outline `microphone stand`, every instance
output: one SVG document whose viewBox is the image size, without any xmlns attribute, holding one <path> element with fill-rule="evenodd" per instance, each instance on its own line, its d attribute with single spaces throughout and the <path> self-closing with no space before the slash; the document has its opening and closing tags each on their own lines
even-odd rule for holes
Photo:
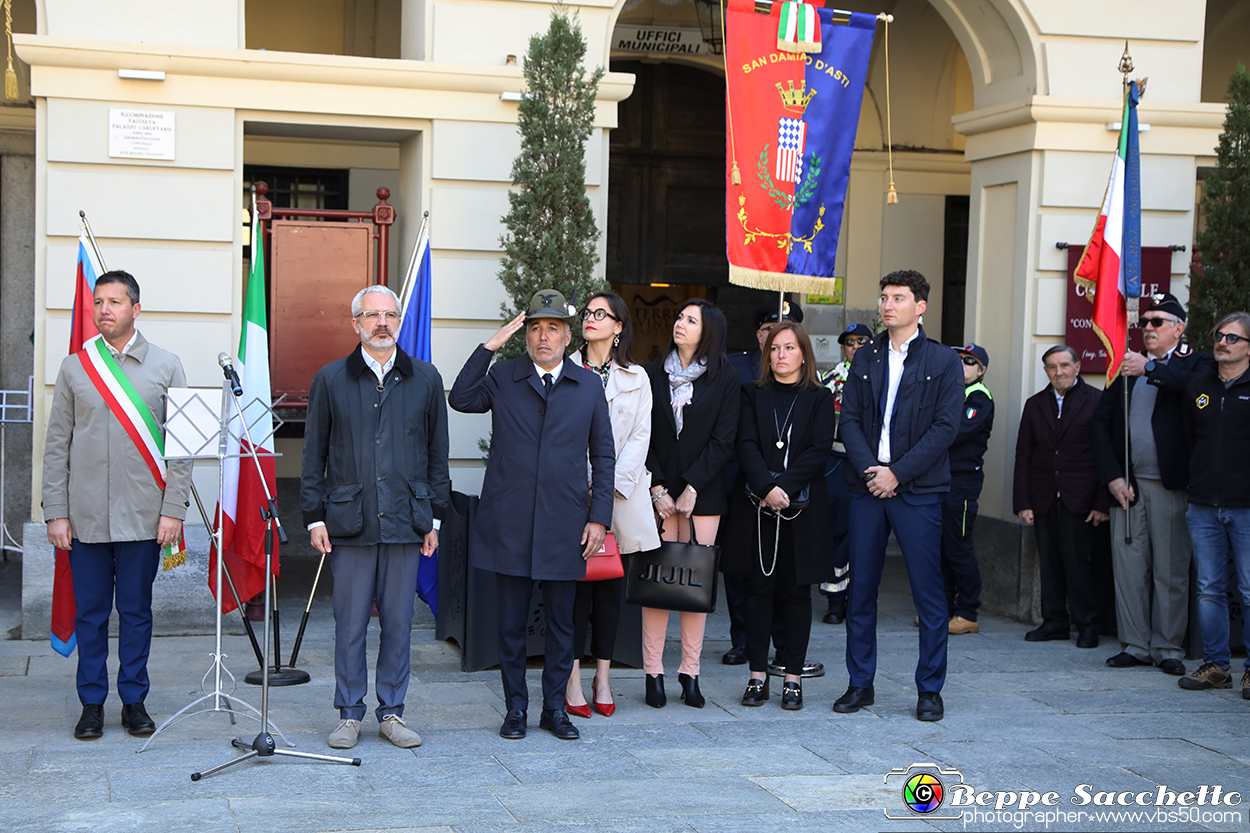
<svg viewBox="0 0 1250 833">
<path fill-rule="evenodd" d="M 277 755 L 360 767 L 361 758 L 349 758 L 277 748 L 274 738 L 268 731 L 268 698 L 270 682 L 270 669 L 268 656 L 270 617 L 266 616 L 263 641 L 266 655 L 262 660 L 261 677 L 261 730 L 251 742 L 236 737 L 230 742 L 234 748 L 246 750 L 244 754 L 225 762 L 191 774 L 191 780 L 196 783 L 204 777 L 253 758 L 269 758 Z M 271 609 L 271 591 L 275 586 L 271 579 L 272 569 L 273 537 L 276 531 L 280 542 L 285 543 L 287 539 L 277 514 L 275 501 L 266 483 L 243 409 L 235 397 L 230 397 L 234 402 L 247 446 L 247 455 L 254 461 L 267 504 L 261 511 L 266 523 L 265 552 L 265 571 L 266 579 L 264 605 L 267 612 L 273 609 L 276 626 L 276 604 Z M 230 386 L 231 382 L 228 372 L 223 387 L 223 396 Z M 222 559 L 219 547 L 218 569 L 221 569 Z M 269 408 L 262 403 L 262 408 Z M 223 406 L 223 417 L 226 410 Z"/>
</svg>

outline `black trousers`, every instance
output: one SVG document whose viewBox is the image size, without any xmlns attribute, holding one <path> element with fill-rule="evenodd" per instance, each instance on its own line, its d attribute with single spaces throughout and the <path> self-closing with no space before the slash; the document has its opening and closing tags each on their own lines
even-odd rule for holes
<svg viewBox="0 0 1250 833">
<path fill-rule="evenodd" d="M 795 555 L 790 523 L 782 522 L 776 560 L 770 576 L 765 576 L 757 562 L 744 580 L 746 594 L 745 603 L 746 644 L 749 666 L 752 672 L 766 672 L 768 667 L 768 649 L 775 619 L 780 621 L 783 639 L 779 641 L 777 660 L 789 674 L 801 675 L 810 637 L 812 613 L 811 586 L 796 584 Z M 760 520 L 759 534 L 764 551 L 763 560 L 766 569 L 772 562 L 772 547 L 776 520 L 765 517 Z"/>
<path fill-rule="evenodd" d="M 1057 497 L 1047 513 L 1035 517 L 1034 525 L 1039 559 L 1041 609 L 1044 626 L 1058 630 L 1067 630 L 1073 623 L 1080 629 L 1099 627 L 1097 600 L 1091 568 L 1095 529 L 1091 523 L 1085 523 L 1083 517 L 1072 514 Z"/>
<path fill-rule="evenodd" d="M 946 498 L 943 505 L 943 525 L 941 555 L 942 569 L 949 617 L 958 616 L 975 623 L 980 602 L 982 582 L 973 542 L 973 530 L 979 503 L 976 499 L 952 495 Z"/>
<path fill-rule="evenodd" d="M 625 582 L 624 577 L 599 581 L 577 581 L 573 611 L 574 633 L 573 639 L 574 659 L 580 659 L 586 647 L 587 628 L 591 636 L 590 654 L 598 660 L 611 660 L 617 634 Z"/>
<path fill-rule="evenodd" d="M 534 579 L 496 573 L 499 657 L 506 709 L 528 711 L 528 691 L 525 679 L 527 659 L 526 641 Z M 577 581 L 540 581 L 543 602 L 545 633 L 545 662 L 542 675 L 543 709 L 562 710 L 565 706 L 564 694 L 574 658 L 573 635 L 573 610 Z"/>
</svg>

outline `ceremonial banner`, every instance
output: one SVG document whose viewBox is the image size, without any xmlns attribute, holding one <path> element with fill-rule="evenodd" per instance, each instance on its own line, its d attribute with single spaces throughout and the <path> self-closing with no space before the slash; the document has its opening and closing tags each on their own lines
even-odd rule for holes
<svg viewBox="0 0 1250 833">
<path fill-rule="evenodd" d="M 264 546 L 267 526 L 260 511 L 266 506 L 265 491 L 255 462 L 249 457 L 235 456 L 248 453 L 243 427 L 236 411 L 231 418 L 227 456 L 223 464 L 223 493 L 221 504 L 224 567 L 230 573 L 241 601 L 245 602 L 264 591 L 266 583 Z M 254 206 L 251 241 L 251 264 L 243 311 L 243 324 L 237 366 L 243 393 L 239 400 L 251 439 L 256 449 L 269 494 L 276 494 L 273 415 L 269 409 L 272 398 L 265 299 L 264 244 Z M 216 593 L 216 550 L 214 537 L 208 571 L 210 592 Z M 272 555 L 272 575 L 279 576 L 279 545 L 275 534 Z M 233 595 L 224 594 L 219 601 L 223 614 L 236 609 Z"/>
<path fill-rule="evenodd" d="M 726 30 L 728 160 L 730 167 L 726 179 L 727 247 L 731 281 L 743 285 L 820 293 L 831 289 L 850 164 L 876 22 L 874 15 L 840 12 L 818 8 L 823 48 L 819 53 L 786 52 L 777 47 L 781 3 L 774 3 L 772 16 L 755 14 L 753 0 L 730 0 Z M 733 184 L 733 162 L 740 164 L 741 184 Z"/>
<path fill-rule="evenodd" d="M 1093 296 L 1093 329 L 1104 345 L 1107 354 L 1106 377 L 1109 386 L 1117 377 L 1126 347 L 1130 322 L 1128 313 L 1130 302 L 1134 313 L 1132 324 L 1136 324 L 1136 300 L 1141 294 L 1140 185 L 1137 108 L 1139 94 L 1137 82 L 1131 82 L 1124 95 L 1123 114 L 1117 151 L 1100 214 L 1075 274 L 1075 281 Z"/>
</svg>

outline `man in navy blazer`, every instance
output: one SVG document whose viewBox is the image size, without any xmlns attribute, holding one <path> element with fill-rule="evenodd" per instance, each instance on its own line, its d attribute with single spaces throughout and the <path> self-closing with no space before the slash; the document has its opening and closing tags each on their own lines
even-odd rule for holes
<svg viewBox="0 0 1250 833">
<path fill-rule="evenodd" d="M 964 378 L 956 352 L 927 338 L 919 321 L 927 306 L 929 284 L 922 274 L 908 270 L 892 272 L 880 281 L 880 312 L 886 331 L 855 353 L 844 385 L 840 427 L 849 462 L 845 474 L 851 497 L 849 535 L 851 581 L 848 606 L 846 660 L 850 681 L 847 692 L 835 702 L 834 711 L 847 714 L 873 704 L 877 652 L 876 647 L 877 597 L 889 533 L 893 531 L 902 549 L 920 626 L 919 658 L 915 674 L 918 696 L 916 715 L 922 721 L 939 721 L 945 712 L 941 696 L 947 665 L 948 614 L 941 568 L 942 502 L 950 487 L 948 451 L 957 434 L 963 404 Z"/>
<path fill-rule="evenodd" d="M 470 566 L 496 573 L 500 663 L 507 713 L 499 735 L 510 740 L 526 737 L 528 692 L 525 680 L 527 622 L 534 581 L 541 581 L 545 622 L 545 664 L 542 677 L 543 707 L 539 726 L 563 740 L 580 737 L 565 711 L 564 693 L 574 658 L 573 609 L 577 581 L 585 576 L 585 560 L 600 549 L 611 521 L 614 495 L 615 445 L 600 377 L 565 358 L 575 311 L 555 290 L 541 290 L 533 296 L 528 310 L 505 325 L 469 357 L 448 395 L 451 408 L 464 413 L 492 412 L 491 445 L 478 514 L 469 540 Z M 526 329 L 527 355 L 489 367 L 492 357 L 523 325 Z"/>
</svg>

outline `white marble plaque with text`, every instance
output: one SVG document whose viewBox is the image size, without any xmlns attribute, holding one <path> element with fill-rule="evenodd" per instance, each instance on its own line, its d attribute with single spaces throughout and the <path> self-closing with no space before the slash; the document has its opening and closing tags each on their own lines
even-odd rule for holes
<svg viewBox="0 0 1250 833">
<path fill-rule="evenodd" d="M 115 158 L 155 159 L 172 161 L 175 157 L 175 113 L 168 111 L 154 111 L 125 108 L 109 108 L 109 156 Z"/>
</svg>

